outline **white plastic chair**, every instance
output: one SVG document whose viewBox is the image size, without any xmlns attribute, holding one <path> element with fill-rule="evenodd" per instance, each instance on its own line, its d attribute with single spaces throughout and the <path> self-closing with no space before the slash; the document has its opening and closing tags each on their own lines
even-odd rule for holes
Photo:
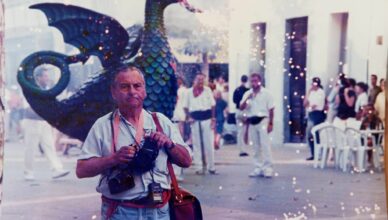
<svg viewBox="0 0 388 220">
<path fill-rule="evenodd" d="M 347 143 L 352 151 L 353 158 L 355 161 L 356 167 L 359 172 L 362 172 L 366 170 L 365 166 L 367 157 L 366 151 L 372 151 L 373 159 L 373 164 L 375 168 L 381 169 L 380 157 L 381 151 L 381 146 L 379 141 L 381 141 L 384 134 L 384 130 L 359 130 L 352 128 L 347 128 L 346 133 Z M 372 138 L 372 146 L 368 146 L 368 138 Z"/>
<path fill-rule="evenodd" d="M 326 166 L 328 158 L 328 154 L 331 149 L 334 153 L 335 158 L 334 162 L 335 168 L 342 167 L 341 165 L 342 157 L 346 157 L 346 139 L 344 131 L 342 129 L 332 125 L 330 125 L 321 130 L 320 134 L 322 137 L 322 133 L 325 137 L 326 136 L 322 143 L 323 143 L 323 149 L 320 167 L 322 169 Z"/>
<path fill-rule="evenodd" d="M 329 124 L 329 125 L 322 126 L 318 131 L 318 133 L 320 141 L 320 147 L 322 151 L 321 159 L 320 164 L 320 168 L 323 169 L 326 165 L 326 164 L 328 157 L 328 153 L 331 149 L 335 150 L 336 146 L 335 136 L 334 131 L 335 127 L 333 125 Z M 317 152 L 318 154 L 316 154 L 318 158 L 319 153 L 320 152 Z"/>
<path fill-rule="evenodd" d="M 314 126 L 311 130 L 312 135 L 314 144 L 314 168 L 317 168 L 319 163 L 319 156 L 322 152 L 323 146 L 321 141 L 318 141 L 317 131 L 319 134 L 320 130 L 332 125 L 328 122 L 324 122 Z M 322 138 L 326 138 L 326 133 L 322 133 L 323 137 L 320 136 L 320 140 L 322 140 Z"/>
<path fill-rule="evenodd" d="M 340 128 L 334 126 L 333 131 L 335 146 L 334 150 L 335 152 L 335 164 L 336 168 L 341 168 L 345 173 L 347 168 L 347 163 L 350 149 L 347 143 L 346 135 L 344 130 Z"/>
</svg>

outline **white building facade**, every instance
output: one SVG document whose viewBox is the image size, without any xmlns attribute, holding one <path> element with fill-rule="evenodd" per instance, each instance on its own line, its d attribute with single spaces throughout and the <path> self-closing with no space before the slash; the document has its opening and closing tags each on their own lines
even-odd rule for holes
<svg viewBox="0 0 388 220">
<path fill-rule="evenodd" d="M 245 1 L 230 0 L 231 9 L 229 64 L 229 86 L 231 92 L 237 87 L 241 75 L 253 72 L 261 72 L 264 77 L 265 85 L 271 92 L 275 101 L 275 126 L 273 134 L 273 141 L 275 145 L 292 142 L 302 144 L 304 129 L 303 125 L 304 109 L 300 104 L 311 82 L 311 78 L 316 76 L 321 78 L 325 91 L 329 91 L 339 73 L 343 73 L 352 78 L 369 83 L 370 74 L 376 74 L 380 78 L 386 78 L 387 56 L 388 28 L 385 23 L 388 19 L 386 11 L 388 7 L 388 0 L 344 0 L 340 1 L 328 0 L 243 0 Z M 232 99 L 230 94 L 230 104 Z"/>
</svg>

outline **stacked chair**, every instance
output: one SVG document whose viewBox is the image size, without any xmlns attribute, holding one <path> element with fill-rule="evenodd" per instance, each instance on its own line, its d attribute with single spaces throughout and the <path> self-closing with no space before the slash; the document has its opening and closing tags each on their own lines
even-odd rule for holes
<svg viewBox="0 0 388 220">
<path fill-rule="evenodd" d="M 359 130 L 351 127 L 341 128 L 337 127 L 330 123 L 324 122 L 313 127 L 311 131 L 314 141 L 314 168 L 320 167 L 323 170 L 327 165 L 327 160 L 329 160 L 329 154 L 331 150 L 334 154 L 335 158 L 334 163 L 335 167 L 340 169 L 345 173 L 352 165 L 355 167 L 355 171 L 362 172 L 366 170 L 366 163 L 368 156 L 368 152 L 372 152 L 373 162 L 374 167 L 380 170 L 382 169 L 382 165 L 380 159 L 383 154 L 383 142 L 384 130 Z"/>
</svg>

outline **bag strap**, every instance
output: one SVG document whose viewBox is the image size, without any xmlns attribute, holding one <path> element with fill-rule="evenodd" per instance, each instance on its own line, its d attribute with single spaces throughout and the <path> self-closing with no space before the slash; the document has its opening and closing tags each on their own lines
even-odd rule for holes
<svg viewBox="0 0 388 220">
<path fill-rule="evenodd" d="M 116 117 L 118 113 L 117 110 L 112 113 L 113 120 L 112 125 L 113 123 L 112 128 L 113 128 L 112 135 L 111 151 L 112 153 L 116 152 L 116 147 L 117 139 L 119 131 L 119 117 Z"/>
<path fill-rule="evenodd" d="M 167 163 L 167 165 L 171 179 L 173 187 L 173 189 L 174 193 L 177 198 L 178 199 L 182 197 L 182 195 L 179 189 L 179 186 L 177 181 L 176 178 L 172 165 L 170 160 L 168 160 Z M 163 130 L 161 126 L 158 118 L 155 112 L 153 112 L 152 115 L 152 117 L 156 126 L 158 132 L 163 132 Z"/>
</svg>

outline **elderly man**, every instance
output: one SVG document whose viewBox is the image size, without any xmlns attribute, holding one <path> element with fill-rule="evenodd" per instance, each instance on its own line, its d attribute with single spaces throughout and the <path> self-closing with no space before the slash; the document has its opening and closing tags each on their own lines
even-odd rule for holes
<svg viewBox="0 0 388 220">
<path fill-rule="evenodd" d="M 143 75 L 139 69 L 129 66 L 124 66 L 117 69 L 116 74 L 111 85 L 112 96 L 118 106 L 117 110 L 98 119 L 92 127 L 83 145 L 82 153 L 77 163 L 76 173 L 78 178 L 93 177 L 100 174 L 100 180 L 96 190 L 102 194 L 102 206 L 101 211 L 102 219 L 170 219 L 169 212 L 168 199 L 170 191 L 170 180 L 167 165 L 167 160 L 181 167 L 189 167 L 191 163 L 190 149 L 184 142 L 177 128 L 170 120 L 160 113 L 155 115 L 143 109 L 143 102 L 146 96 L 146 90 Z M 152 147 L 158 152 L 156 159 L 150 162 L 147 157 L 142 161 L 137 160 L 143 148 L 151 149 L 145 143 L 153 143 Z M 157 127 L 153 117 L 157 116 L 164 133 L 156 131 Z M 153 164 L 149 169 L 142 167 L 146 164 Z"/>
<path fill-rule="evenodd" d="M 274 107 L 272 95 L 261 85 L 261 76 L 257 73 L 252 73 L 250 77 L 251 89 L 245 93 L 240 103 L 240 110 L 245 110 L 247 118 L 246 117 L 247 131 L 255 152 L 254 155 L 254 161 L 255 169 L 248 175 L 251 177 L 263 176 L 269 178 L 273 175 L 272 159 L 269 134 L 273 128 Z"/>
<path fill-rule="evenodd" d="M 215 101 L 212 92 L 209 87 L 205 86 L 204 87 L 205 75 L 200 73 L 195 78 L 193 87 L 188 90 L 186 97 L 185 111 L 187 116 L 192 123 L 192 138 L 194 153 L 194 163 L 196 166 L 196 174 L 201 175 L 205 174 L 206 170 L 211 174 L 218 174 L 215 168 L 214 155 L 214 134 L 213 129 L 215 126 Z"/>
</svg>

